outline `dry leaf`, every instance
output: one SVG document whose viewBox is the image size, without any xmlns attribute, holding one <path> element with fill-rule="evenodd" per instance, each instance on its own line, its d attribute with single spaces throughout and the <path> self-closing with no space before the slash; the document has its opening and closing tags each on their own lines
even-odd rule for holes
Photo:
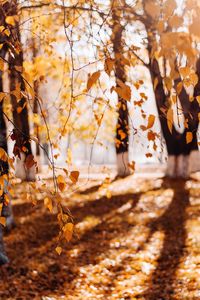
<svg viewBox="0 0 200 300">
<path fill-rule="evenodd" d="M 60 174 L 57 178 L 58 187 L 61 192 L 63 192 L 66 186 L 66 183 L 64 177 L 61 175 Z"/>
<path fill-rule="evenodd" d="M 95 83 L 96 83 L 100 76 L 100 71 L 96 71 L 98 72 L 94 72 L 88 79 L 87 86 L 87 90 L 88 92 Z"/>
</svg>

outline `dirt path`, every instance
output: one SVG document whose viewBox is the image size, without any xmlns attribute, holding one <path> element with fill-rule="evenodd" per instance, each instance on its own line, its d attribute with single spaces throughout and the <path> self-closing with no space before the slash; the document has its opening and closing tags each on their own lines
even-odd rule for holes
<svg viewBox="0 0 200 300">
<path fill-rule="evenodd" d="M 66 199 L 66 204 L 71 210 L 77 225 L 76 233 L 72 241 L 66 245 L 65 250 L 59 257 L 55 251 L 56 239 L 58 232 L 56 216 L 47 212 L 40 200 L 35 207 L 23 200 L 23 187 L 18 187 L 17 196 L 13 203 L 14 210 L 17 226 L 10 234 L 5 237 L 6 248 L 11 261 L 10 265 L 0 269 L 0 299 L 4 300 L 15 299 L 41 299 L 45 300 L 56 299 L 79 300 L 86 299 L 90 300 L 129 299 L 161 300 L 176 299 L 184 300 L 200 299 L 200 182 L 192 180 L 185 182 L 177 182 L 158 179 L 145 180 L 141 178 L 135 179 L 130 176 L 129 178 L 115 181 L 103 189 L 98 189 L 97 182 L 93 182 L 91 186 L 84 187 L 70 199 Z"/>
</svg>

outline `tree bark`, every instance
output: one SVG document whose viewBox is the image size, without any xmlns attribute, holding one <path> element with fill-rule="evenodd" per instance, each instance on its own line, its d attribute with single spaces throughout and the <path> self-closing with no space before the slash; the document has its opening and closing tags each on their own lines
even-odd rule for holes
<svg viewBox="0 0 200 300">
<path fill-rule="evenodd" d="M 128 159 L 129 137 L 129 131 L 128 110 L 127 101 L 118 95 L 118 116 L 116 130 L 116 144 L 115 142 L 117 157 L 117 168 L 118 176 L 123 177 L 129 175 L 130 171 L 128 165 Z M 125 67 L 121 59 L 121 56 L 123 52 L 123 42 L 122 38 L 123 32 L 123 27 L 121 24 L 120 13 L 116 6 L 114 6 L 112 12 L 112 19 L 113 23 L 112 28 L 112 38 L 111 38 L 113 46 L 114 57 L 115 65 L 115 69 L 116 87 L 119 87 L 119 81 L 126 83 L 126 78 Z"/>
<path fill-rule="evenodd" d="M 32 156 L 32 152 L 30 138 L 30 130 L 29 126 L 27 100 L 24 95 L 26 90 L 25 83 L 22 75 L 23 65 L 23 53 L 20 36 L 19 23 L 15 21 L 15 26 L 11 29 L 12 43 L 13 47 L 9 56 L 9 69 L 10 85 L 11 101 L 13 112 L 13 118 L 14 128 L 12 138 L 15 140 L 14 153 L 20 160 L 17 165 L 16 175 L 23 180 L 35 180 L 35 165 L 28 170 L 26 166 L 26 161 L 28 157 Z M 17 16 L 17 1 L 12 1 L 12 14 Z"/>
</svg>

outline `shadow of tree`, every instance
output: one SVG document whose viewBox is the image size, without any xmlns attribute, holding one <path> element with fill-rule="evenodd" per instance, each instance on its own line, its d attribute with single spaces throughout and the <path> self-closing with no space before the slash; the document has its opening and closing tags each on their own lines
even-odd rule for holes
<svg viewBox="0 0 200 300">
<path fill-rule="evenodd" d="M 164 239 L 162 249 L 157 262 L 157 266 L 155 270 L 152 274 L 149 282 L 149 286 L 143 294 L 138 295 L 138 299 L 153 300 L 167 300 L 178 299 L 174 297 L 174 285 L 176 277 L 176 273 L 182 257 L 186 254 L 185 245 L 187 235 L 185 225 L 187 218 L 187 214 L 186 210 L 189 205 L 189 192 L 185 187 L 186 182 L 184 180 L 174 181 L 164 178 L 162 186 L 163 189 L 172 189 L 174 193 L 171 201 L 168 207 L 161 216 L 146 224 L 150 229 L 147 239 L 141 244 L 136 252 L 142 251 L 148 244 L 151 238 L 155 232 L 160 231 L 164 232 Z M 105 298 L 109 299 L 113 290 L 115 289 L 115 285 L 117 273 L 125 273 L 126 266 L 130 265 L 132 258 L 128 256 L 123 259 L 120 263 L 114 267 L 110 276 L 110 286 L 112 290 L 108 288 L 105 292 Z M 124 299 L 132 299 L 128 294 Z"/>
<path fill-rule="evenodd" d="M 185 180 L 175 181 L 170 181 L 166 179 L 163 182 L 163 188 L 172 188 L 174 192 L 173 198 L 168 208 L 161 217 L 160 217 L 147 225 L 150 227 L 150 237 L 158 230 L 164 232 L 164 238 L 162 250 L 159 257 L 157 261 L 157 268 L 153 273 L 151 277 L 149 287 L 146 291 L 143 296 L 146 300 L 169 299 L 173 299 L 174 289 L 173 284 L 176 277 L 176 272 L 180 263 L 181 258 L 185 253 L 185 243 L 187 235 L 185 227 L 185 223 L 187 219 L 187 215 L 186 210 L 189 205 L 189 192 L 185 189 Z"/>
<path fill-rule="evenodd" d="M 7 299 L 10 297 L 17 297 L 24 296 L 25 298 L 32 297 L 38 293 L 45 295 L 51 293 L 63 293 L 63 285 L 70 284 L 78 275 L 78 268 L 82 266 L 97 263 L 102 253 L 107 253 L 110 247 L 110 241 L 117 236 L 124 235 L 133 227 L 126 220 L 125 216 L 134 209 L 143 193 L 149 191 L 147 190 L 141 190 L 138 192 L 112 196 L 110 200 L 105 196 L 98 199 L 88 201 L 78 207 L 77 204 L 71 207 L 71 212 L 74 216 L 76 223 L 80 222 L 89 216 L 98 217 L 100 222 L 90 228 L 85 230 L 79 239 L 75 239 L 66 246 L 66 250 L 79 249 L 77 256 L 67 259 L 64 253 L 59 256 L 55 253 L 56 241 L 56 237 L 58 233 L 58 226 L 56 220 L 56 216 L 50 214 L 43 210 L 33 209 L 31 218 L 26 219 L 24 223 L 18 226 L 6 240 L 7 246 L 8 254 L 11 259 L 11 265 L 6 267 L 7 274 L 5 291 L 0 293 L 1 299 Z M 124 212 L 119 212 L 118 209 L 129 202 L 128 210 Z M 26 291 L 19 288 L 23 285 L 25 278 L 27 283 Z M 25 208 L 30 213 L 28 206 L 22 205 L 24 210 Z M 159 187 L 152 187 L 150 190 L 158 189 Z M 0 271 L 1 279 L 5 275 Z M 19 216 L 21 216 L 21 211 L 19 208 Z M 18 283 L 13 285 L 13 281 Z"/>
</svg>

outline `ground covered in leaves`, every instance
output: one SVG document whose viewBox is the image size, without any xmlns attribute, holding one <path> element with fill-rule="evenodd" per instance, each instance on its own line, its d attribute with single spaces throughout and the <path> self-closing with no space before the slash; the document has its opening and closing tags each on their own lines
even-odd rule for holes
<svg viewBox="0 0 200 300">
<path fill-rule="evenodd" d="M 76 231 L 72 240 L 65 248 L 59 257 L 55 251 L 58 228 L 56 215 L 49 213 L 43 204 L 42 195 L 35 195 L 38 204 L 34 206 L 24 199 L 25 184 L 19 184 L 16 188 L 16 196 L 13 200 L 13 208 L 17 227 L 5 237 L 6 249 L 11 262 L 8 266 L 0 268 L 0 299 L 36 299 L 49 300 L 57 299 L 76 300 L 80 299 L 125 300 L 141 299 L 148 300 L 161 300 L 176 299 L 185 300 L 200 299 L 200 181 L 193 179 L 186 181 L 171 181 L 160 178 L 145 179 L 131 176 L 125 179 L 119 179 L 101 186 L 99 181 L 90 181 L 81 185 L 75 194 L 65 195 L 65 205 L 70 209 L 76 224 Z"/>
</svg>

